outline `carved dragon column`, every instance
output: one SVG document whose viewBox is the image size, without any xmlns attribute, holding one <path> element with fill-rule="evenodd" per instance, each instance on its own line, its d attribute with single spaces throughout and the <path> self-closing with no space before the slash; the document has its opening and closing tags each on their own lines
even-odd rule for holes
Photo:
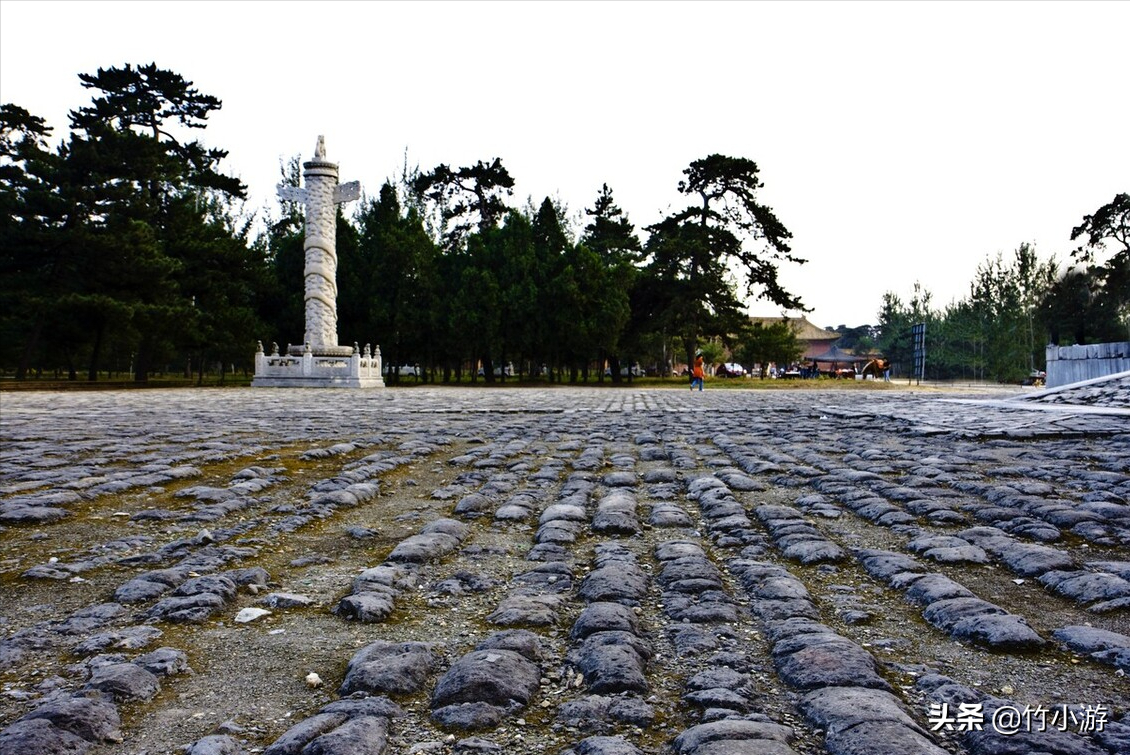
<svg viewBox="0 0 1130 755">
<path fill-rule="evenodd" d="M 305 188 L 280 185 L 276 188 L 281 199 L 305 203 L 304 282 L 305 343 L 314 351 L 338 350 L 337 317 L 336 299 L 337 295 L 336 274 L 337 263 L 336 246 L 336 205 L 356 199 L 361 195 L 359 182 L 338 184 L 338 164 L 327 161 L 325 155 L 324 137 L 319 136 L 313 160 L 303 163 Z M 300 354 L 304 347 L 300 346 L 292 349 Z"/>
<path fill-rule="evenodd" d="M 334 347 L 338 346 L 336 299 L 337 295 L 336 274 L 337 263 L 336 246 L 336 212 L 335 193 L 338 183 L 338 164 L 326 161 L 323 137 L 319 137 L 314 159 L 303 164 L 306 199 L 306 221 L 304 251 L 304 274 L 305 340 L 315 351 L 321 347 Z"/>
</svg>

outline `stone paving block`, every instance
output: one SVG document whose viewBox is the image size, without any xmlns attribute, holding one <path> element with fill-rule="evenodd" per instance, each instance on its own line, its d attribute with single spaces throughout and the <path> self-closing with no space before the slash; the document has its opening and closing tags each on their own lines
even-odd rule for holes
<svg viewBox="0 0 1130 755">
<path fill-rule="evenodd" d="M 104 700 L 78 695 L 48 701 L 21 717 L 18 721 L 31 721 L 42 720 L 89 743 L 110 743 L 122 741 L 121 723 L 117 707 Z M 31 752 L 34 748 L 22 750 L 12 748 L 11 752 Z M 27 731 L 32 731 L 39 727 L 29 727 Z M 63 740 L 68 740 L 67 736 L 59 738 Z"/>
<path fill-rule="evenodd" d="M 831 755 L 947 755 L 947 751 L 916 731 L 894 722 L 880 721 L 862 723 L 855 727 L 826 734 L 826 748 Z"/>
<path fill-rule="evenodd" d="M 780 641 L 773 646 L 773 654 L 778 673 L 791 686 L 802 691 L 832 686 L 862 687 L 885 690 L 889 690 L 890 686 L 877 672 L 875 660 L 867 651 L 855 643 L 830 631 L 826 633 L 802 635 L 791 641 Z"/>
<path fill-rule="evenodd" d="M 428 674 L 434 669 L 437 659 L 430 644 L 415 642 L 396 643 L 385 641 L 376 641 L 359 651 L 350 659 L 344 679 L 339 689 L 339 695 L 348 696 L 356 692 L 371 694 L 407 694 L 421 689 Z"/>
<path fill-rule="evenodd" d="M 701 724 L 688 729 L 676 737 L 672 743 L 674 750 L 681 755 L 701 755 L 705 752 L 734 752 L 743 755 L 751 750 L 741 750 L 742 743 L 751 741 L 767 744 L 763 750 L 752 750 L 752 752 L 775 753 L 783 750 L 773 748 L 768 744 L 787 745 L 793 738 L 792 728 L 779 724 L 737 719 L 730 719 L 722 721 Z M 710 750 L 704 749 L 709 745 L 718 745 L 725 743 L 726 749 L 715 747 Z M 792 752 L 787 749 L 783 752 Z"/>
<path fill-rule="evenodd" d="M 515 651 L 502 649 L 475 650 L 459 658 L 438 681 L 432 695 L 432 708 L 436 709 L 458 703 L 484 703 L 506 709 L 513 702 L 525 707 L 538 687 L 540 678 L 540 670 L 536 664 Z"/>
<path fill-rule="evenodd" d="M 854 553 L 868 573 L 875 578 L 885 582 L 897 574 L 905 572 L 922 572 L 926 570 L 924 566 L 914 558 L 904 554 L 870 549 L 858 549 Z"/>
<path fill-rule="evenodd" d="M 622 696 L 588 695 L 558 705 L 556 719 L 566 726 L 571 726 L 581 731 L 611 732 L 624 724 L 644 727 L 651 725 L 656 715 L 654 707 L 637 698 Z"/>
<path fill-rule="evenodd" d="M 926 606 L 941 600 L 956 598 L 975 598 L 972 592 L 958 583 L 940 574 L 908 574 L 906 579 L 893 582 L 893 586 L 906 589 L 907 600 Z"/>
<path fill-rule="evenodd" d="M 563 751 L 563 755 L 642 755 L 641 751 L 621 736 L 593 736 L 579 742 L 571 749 Z"/>
<path fill-rule="evenodd" d="M 59 728 L 46 719 L 30 719 L 17 721 L 0 730 L 0 752 L 9 753 L 33 753 L 45 755 L 81 755 L 89 750 L 92 743 L 64 729 Z"/>
<path fill-rule="evenodd" d="M 112 663 L 96 669 L 83 689 L 96 690 L 109 694 L 116 702 L 135 701 L 146 701 L 152 699 L 160 689 L 160 684 L 156 675 L 139 665 L 132 663 Z"/>
<path fill-rule="evenodd" d="M 999 553 L 1000 557 L 1014 572 L 1023 577 L 1037 576 L 1053 570 L 1071 570 L 1075 567 L 1072 558 L 1065 552 L 1045 546 L 1018 542 L 1009 544 L 1001 548 Z"/>
<path fill-rule="evenodd" d="M 133 663 L 157 676 L 168 676 L 181 673 L 191 672 L 186 654 L 180 650 L 168 647 L 163 647 L 131 659 Z"/>
<path fill-rule="evenodd" d="M 572 627 L 571 636 L 576 639 L 583 639 L 594 632 L 617 631 L 625 631 L 635 635 L 638 628 L 638 621 L 631 609 L 618 603 L 600 602 L 589 603 L 582 612 Z"/>
<path fill-rule="evenodd" d="M 1021 651 L 1037 650 L 1045 645 L 1046 641 L 1031 628 L 1023 618 L 1013 615 L 982 614 L 982 615 L 964 617 L 954 622 L 948 629 L 953 638 L 966 640 L 994 650 Z"/>
<path fill-rule="evenodd" d="M 1130 581 L 1106 572 L 1073 571 L 1051 571 L 1041 574 L 1038 579 L 1040 583 L 1050 588 L 1056 593 L 1081 603 L 1092 603 L 1130 597 Z"/>
<path fill-rule="evenodd" d="M 244 755 L 245 751 L 237 738 L 224 734 L 214 734 L 203 737 L 190 745 L 185 749 L 186 755 Z"/>
<path fill-rule="evenodd" d="M 648 576 L 641 570 L 633 565 L 614 565 L 596 569 L 588 574 L 582 581 L 578 594 L 585 602 L 603 601 L 633 603 L 637 603 L 648 594 Z"/>
<path fill-rule="evenodd" d="M 388 733 L 388 719 L 383 717 L 369 716 L 354 716 L 334 729 L 312 740 L 302 751 L 305 755 L 383 755 L 387 743 Z"/>
<path fill-rule="evenodd" d="M 1130 637 L 1119 633 L 1092 627 L 1072 625 L 1059 628 L 1053 632 L 1053 637 L 1074 651 L 1088 655 L 1096 660 L 1113 665 L 1125 672 L 1130 671 Z"/>
</svg>

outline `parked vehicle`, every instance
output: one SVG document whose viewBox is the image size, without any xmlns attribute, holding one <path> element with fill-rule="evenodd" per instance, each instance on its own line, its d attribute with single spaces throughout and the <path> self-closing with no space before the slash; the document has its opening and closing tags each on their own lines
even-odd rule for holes
<svg viewBox="0 0 1130 755">
<path fill-rule="evenodd" d="M 1046 381 L 1046 372 L 1039 370 L 1032 370 L 1029 374 L 1029 376 L 1023 380 L 1022 385 L 1029 386 L 1041 387 L 1045 385 Z"/>
<path fill-rule="evenodd" d="M 626 377 L 630 375 L 636 377 L 641 377 L 644 375 L 644 371 L 638 363 L 633 365 L 629 368 L 628 366 L 621 367 L 620 374 L 622 377 Z M 606 367 L 604 371 L 605 376 L 611 376 L 611 368 Z"/>
<path fill-rule="evenodd" d="M 493 373 L 495 377 L 500 377 L 504 375 L 509 377 L 514 375 L 514 368 L 512 363 L 508 363 L 503 366 L 495 366 L 493 369 Z M 481 377 L 485 376 L 485 371 L 483 367 L 479 367 L 476 374 Z"/>
<path fill-rule="evenodd" d="M 401 376 L 413 376 L 418 377 L 423 373 L 418 365 L 403 365 L 397 366 L 389 365 L 385 365 L 382 372 L 386 375 L 397 374 Z"/>
<path fill-rule="evenodd" d="M 745 377 L 748 373 L 739 363 L 724 363 L 719 365 L 715 372 L 716 377 Z"/>
</svg>

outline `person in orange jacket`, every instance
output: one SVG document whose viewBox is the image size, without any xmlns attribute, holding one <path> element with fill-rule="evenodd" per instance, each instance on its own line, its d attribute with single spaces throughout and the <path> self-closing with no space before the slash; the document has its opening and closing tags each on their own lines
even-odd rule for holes
<svg viewBox="0 0 1130 755">
<path fill-rule="evenodd" d="M 703 389 L 705 373 L 704 368 L 704 359 L 700 350 L 696 355 L 692 373 L 691 390 L 694 390 L 696 383 L 700 393 Z"/>
</svg>

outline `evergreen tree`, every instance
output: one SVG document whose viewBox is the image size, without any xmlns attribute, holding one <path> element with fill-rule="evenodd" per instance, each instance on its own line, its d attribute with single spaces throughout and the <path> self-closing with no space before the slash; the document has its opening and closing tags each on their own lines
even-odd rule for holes
<svg viewBox="0 0 1130 755">
<path fill-rule="evenodd" d="M 764 298 L 787 309 L 804 309 L 799 299 L 779 283 L 777 261 L 804 262 L 792 254 L 787 240 L 792 236 L 769 207 L 759 202 L 756 194 L 763 187 L 757 165 L 752 160 L 714 154 L 690 164 L 678 186 L 680 192 L 696 199 L 695 203 L 648 228 L 653 233 L 648 245 L 652 276 L 661 281 L 667 301 L 668 320 L 675 321 L 688 363 L 700 336 L 729 337 L 744 320 L 735 287 L 730 278 L 731 263 L 744 279 L 745 295 Z"/>
<path fill-rule="evenodd" d="M 186 138 L 189 132 L 205 128 L 208 116 L 222 106 L 218 99 L 202 94 L 180 75 L 151 64 L 135 67 L 128 64 L 122 68 L 99 69 L 96 74 L 79 74 L 83 86 L 96 92 L 92 105 L 70 112 L 72 133 L 67 159 L 84 179 L 78 187 L 90 200 L 90 224 L 105 241 L 99 261 L 102 282 L 113 289 L 118 275 L 133 283 L 133 297 L 96 287 L 84 293 L 87 304 L 98 301 L 104 295 L 129 308 L 130 326 L 137 331 L 136 379 L 144 381 L 157 356 L 168 350 L 168 337 L 180 325 L 192 321 L 192 294 L 184 291 L 176 274 L 185 261 L 178 258 L 177 239 L 193 237 L 203 219 L 199 213 L 183 212 L 185 202 L 228 202 L 245 196 L 245 188 L 238 180 L 220 172 L 218 166 L 227 153 Z M 100 331 L 96 331 L 91 376 L 96 372 Z M 116 244 L 118 239 L 132 239 L 136 243 Z M 105 325 L 107 318 L 102 316 L 96 321 Z"/>
<path fill-rule="evenodd" d="M 601 273 L 595 277 L 594 284 L 601 290 L 596 296 L 600 326 L 598 330 L 600 343 L 598 358 L 600 362 L 608 361 L 612 382 L 617 383 L 621 381 L 620 353 L 630 320 L 630 301 L 639 271 L 637 267 L 642 261 L 642 246 L 633 226 L 613 199 L 612 190 L 604 183 L 593 207 L 584 211 L 591 219 L 582 236 L 581 244 L 597 255 Z"/>
<path fill-rule="evenodd" d="M 73 225 L 75 214 L 60 187 L 60 158 L 48 150 L 47 140 L 52 130 L 43 119 L 14 104 L 2 104 L 0 108 L 0 276 L 0 341 L 4 362 L 17 365 L 16 378 L 24 379 L 33 360 L 37 360 L 43 347 L 42 338 L 52 316 L 57 298 L 65 289 L 63 281 L 76 261 L 67 242 L 67 227 Z"/>
<path fill-rule="evenodd" d="M 496 157 L 490 162 L 477 161 L 475 165 L 453 169 L 443 163 L 428 173 L 417 175 L 412 182 L 413 191 L 419 198 L 429 200 L 440 208 L 443 226 L 442 231 L 444 246 L 449 252 L 460 246 L 471 231 L 477 229 L 480 233 L 497 225 L 507 213 L 507 206 L 503 198 L 512 194 L 514 180 L 502 164 L 501 159 Z"/>
<path fill-rule="evenodd" d="M 734 353 L 740 363 L 751 365 L 760 364 L 760 378 L 765 379 L 770 362 L 786 366 L 798 361 L 804 352 L 791 323 L 786 320 L 765 325 L 760 322 L 754 322 L 742 330 L 735 348 Z"/>
<path fill-rule="evenodd" d="M 930 355 L 930 346 L 938 329 L 939 319 L 930 307 L 932 294 L 916 281 L 910 301 L 907 305 L 894 292 L 885 292 L 878 315 L 878 342 L 881 354 L 897 369 L 909 374 L 913 367 L 914 347 L 912 329 L 915 324 L 926 324 L 927 354 Z M 928 357 L 926 365 L 933 365 Z"/>
<path fill-rule="evenodd" d="M 1071 255 L 1083 268 L 1082 273 L 1088 281 L 1089 296 L 1085 306 L 1085 320 L 1077 321 L 1076 342 L 1081 343 L 1130 340 L 1130 194 L 1120 192 L 1114 199 L 1083 219 L 1082 223 L 1072 231 L 1071 240 L 1086 239 Z M 1073 287 L 1064 288 L 1064 295 L 1071 299 Z M 1078 296 L 1078 286 L 1074 295 Z"/>
<path fill-rule="evenodd" d="M 175 211 L 183 216 L 174 224 L 180 231 L 165 244 L 166 254 L 179 262 L 174 277 L 179 295 L 189 299 L 189 317 L 181 322 L 167 325 L 169 333 L 179 336 L 177 342 L 167 346 L 172 352 L 187 348 L 196 367 L 198 380 L 202 381 L 205 367 L 210 363 L 218 363 L 222 382 L 229 365 L 250 366 L 250 355 L 254 353 L 255 334 L 263 331 L 264 325 L 258 314 L 259 293 L 266 287 L 268 268 L 261 250 L 249 241 L 251 220 L 234 215 L 228 205 L 215 199 L 199 202 L 185 195 L 177 201 Z"/>
<path fill-rule="evenodd" d="M 642 261 L 642 246 L 633 226 L 621 209 L 614 201 L 612 190 L 604 183 L 592 207 L 584 212 L 591 220 L 584 230 L 581 241 L 584 245 L 604 259 L 608 265 L 619 263 L 638 263 Z"/>
<path fill-rule="evenodd" d="M 390 366 L 389 380 L 395 382 L 401 378 L 395 368 L 408 363 L 430 366 L 439 358 L 436 341 L 439 329 L 438 313 L 441 305 L 434 268 L 435 250 L 415 209 L 403 210 L 396 189 L 388 181 L 381 187 L 378 199 L 364 204 L 358 216 L 361 252 L 367 274 L 366 297 L 368 317 L 365 331 L 379 339 L 385 364 Z"/>
</svg>

